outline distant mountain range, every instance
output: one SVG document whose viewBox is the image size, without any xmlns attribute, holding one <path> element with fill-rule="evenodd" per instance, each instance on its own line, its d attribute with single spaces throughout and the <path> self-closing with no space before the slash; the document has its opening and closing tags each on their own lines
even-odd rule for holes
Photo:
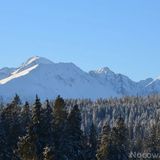
<svg viewBox="0 0 160 160">
<path fill-rule="evenodd" d="M 116 97 L 138 95 L 147 95 L 151 94 L 160 93 L 160 77 L 154 80 L 151 78 L 137 82 L 135 82 L 126 76 L 121 74 L 117 74 L 112 71 L 107 67 L 106 67 L 88 72 L 88 73 L 82 70 L 73 63 L 55 63 L 45 58 L 34 56 L 29 59 L 18 68 L 4 68 L 0 69 L 0 96 L 4 98 L 4 100 L 10 100 L 16 93 L 20 95 L 23 100 L 33 100 L 33 99 L 37 93 L 43 100 L 47 98 L 51 99 L 57 97 L 55 96 L 60 95 L 66 98 L 89 98 L 94 99 L 101 98 Z"/>
</svg>

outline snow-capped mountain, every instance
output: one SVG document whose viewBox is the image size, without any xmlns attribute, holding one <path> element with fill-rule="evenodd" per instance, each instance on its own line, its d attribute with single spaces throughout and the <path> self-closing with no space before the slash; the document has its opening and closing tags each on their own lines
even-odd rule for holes
<svg viewBox="0 0 160 160">
<path fill-rule="evenodd" d="M 107 67 L 106 67 L 99 69 L 95 71 L 91 71 L 89 72 L 91 76 L 95 77 L 99 82 L 105 85 L 112 86 L 113 90 L 117 92 L 115 93 L 118 93 L 118 95 L 130 95 L 134 94 L 134 96 L 137 92 L 137 84 L 127 77 L 121 74 L 116 74 Z"/>
<path fill-rule="evenodd" d="M 6 68 L 0 69 L 0 95 L 6 100 L 10 100 L 16 93 L 20 95 L 24 100 L 32 100 L 37 93 L 42 99 L 50 98 L 54 98 L 59 94 L 66 98 L 89 98 L 93 99 L 100 98 L 113 97 L 117 97 L 129 95 L 140 95 L 160 92 L 160 80 L 158 79 L 154 80 L 150 78 L 139 82 L 135 82 L 130 79 L 126 76 L 121 74 L 117 74 L 110 70 L 110 69 L 106 67 L 93 71 L 88 72 L 90 73 L 85 72 L 72 63 L 55 63 L 45 58 L 34 56 L 29 59 L 18 68 Z"/>
</svg>

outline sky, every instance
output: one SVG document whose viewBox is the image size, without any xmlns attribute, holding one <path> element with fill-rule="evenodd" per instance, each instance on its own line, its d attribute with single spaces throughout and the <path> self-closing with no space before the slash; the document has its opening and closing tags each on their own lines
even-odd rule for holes
<svg viewBox="0 0 160 160">
<path fill-rule="evenodd" d="M 9 67 L 14 67 L 18 66 L 32 56 L 36 55 L 48 58 L 54 62 L 72 62 L 85 71 L 88 71 L 106 66 L 115 72 L 124 74 L 136 81 L 150 77 L 155 78 L 160 76 L 160 1 L 158 0 L 105 0 L 33 0 L 6 0 L 4 1 L 0 1 L 0 68 L 8 66 Z"/>
</svg>

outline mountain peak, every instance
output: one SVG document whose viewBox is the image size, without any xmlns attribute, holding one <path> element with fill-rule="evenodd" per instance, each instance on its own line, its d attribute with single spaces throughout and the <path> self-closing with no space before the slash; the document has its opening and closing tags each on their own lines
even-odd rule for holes
<svg viewBox="0 0 160 160">
<path fill-rule="evenodd" d="M 115 73 L 107 67 L 104 67 L 87 73 L 82 70 L 72 63 L 55 63 L 45 58 L 37 56 L 33 56 L 24 63 L 19 67 L 14 69 L 6 68 L 0 69 L 0 95 L 6 99 L 12 97 L 16 93 L 24 97 L 28 98 L 35 95 L 37 92 L 44 100 L 45 97 L 52 98 L 60 94 L 66 98 L 92 98 L 94 99 L 102 97 L 102 98 L 113 97 L 127 96 L 138 95 L 148 95 L 154 93 L 160 93 L 160 77 L 155 80 L 149 79 L 143 81 L 137 82 L 132 81 L 127 77 L 121 74 L 117 74 Z"/>
<path fill-rule="evenodd" d="M 30 58 L 24 63 L 16 70 L 11 74 L 17 74 L 18 73 L 29 69 L 30 70 L 37 68 L 39 65 L 44 64 L 53 64 L 53 62 L 45 58 L 37 56 L 34 56 Z"/>
<path fill-rule="evenodd" d="M 95 71 L 97 74 L 103 74 L 114 73 L 107 67 L 102 67 L 104 68 L 100 68 Z"/>
<path fill-rule="evenodd" d="M 34 56 L 30 58 L 23 64 L 23 66 L 27 66 L 33 64 L 52 64 L 53 62 L 43 57 L 35 56 Z"/>
</svg>

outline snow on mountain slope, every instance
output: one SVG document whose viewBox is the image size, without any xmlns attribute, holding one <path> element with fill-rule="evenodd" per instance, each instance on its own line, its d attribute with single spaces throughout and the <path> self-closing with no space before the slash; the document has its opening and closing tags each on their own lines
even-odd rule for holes
<svg viewBox="0 0 160 160">
<path fill-rule="evenodd" d="M 19 72 L 23 71 L 27 69 L 30 69 L 31 67 L 35 68 L 33 67 L 36 66 L 43 64 L 53 64 L 53 62 L 45 58 L 40 57 L 36 56 L 29 58 L 26 62 L 21 65 L 15 72 L 12 73 L 15 74 Z"/>
<path fill-rule="evenodd" d="M 33 57 L 26 62 L 8 77 L 4 79 L 0 80 L 0 95 L 8 99 L 16 93 L 22 96 L 23 99 L 27 99 L 34 98 L 37 93 L 42 99 L 49 98 L 53 98 L 59 94 L 67 98 L 94 98 L 107 97 L 111 95 L 114 96 L 120 96 L 109 86 L 105 86 L 99 83 L 96 79 L 92 77 L 87 73 L 83 71 L 76 66 L 72 63 L 54 63 L 50 61 L 43 58 L 38 58 Z"/>
<path fill-rule="evenodd" d="M 144 87 L 145 87 L 150 84 L 153 80 L 152 78 L 149 78 L 145 80 L 142 80 L 138 82 L 139 86 Z"/>
<path fill-rule="evenodd" d="M 99 69 L 95 71 L 90 71 L 90 75 L 97 78 L 99 81 L 105 85 L 109 85 L 112 86 L 113 90 L 115 90 L 118 94 L 123 95 L 132 95 L 137 93 L 137 84 L 127 77 L 121 74 L 116 74 L 109 69 L 108 67 L 104 67 L 104 68 Z"/>
<path fill-rule="evenodd" d="M 37 67 L 39 66 L 37 65 L 35 65 L 31 67 L 21 71 L 17 70 L 15 72 L 11 73 L 11 75 L 6 78 L 5 78 L 1 80 L 0 79 L 0 84 L 4 84 L 16 78 L 23 76 L 27 74 L 31 71 Z"/>
<path fill-rule="evenodd" d="M 150 93 L 155 94 L 160 93 L 160 77 L 156 78 L 155 80 L 153 80 L 145 86 L 144 94 L 149 94 Z"/>
<path fill-rule="evenodd" d="M 19 94 L 23 100 L 33 100 L 37 93 L 43 100 L 47 98 L 54 98 L 59 94 L 65 98 L 89 98 L 93 99 L 100 98 L 113 97 L 117 97 L 129 95 L 134 95 L 147 93 L 148 94 L 158 90 L 160 93 L 160 81 L 157 80 L 156 84 L 153 88 L 151 85 L 153 80 L 151 79 L 143 80 L 145 81 L 135 82 L 127 77 L 121 74 L 117 74 L 112 71 L 106 67 L 99 69 L 95 71 L 91 71 L 88 73 L 83 71 L 72 63 L 55 63 L 45 58 L 36 56 L 32 57 L 16 69 L 9 69 L 3 70 L 5 69 L 0 70 L 0 76 L 2 77 L 0 80 L 0 96 L 4 97 L 5 100 L 8 100 L 15 95 L 15 93 Z M 5 74 L 5 76 L 2 76 L 3 71 Z"/>
<path fill-rule="evenodd" d="M 0 80 L 0 84 L 4 84 L 12 80 L 13 79 L 23 76 L 27 74 L 32 71 L 32 70 L 36 68 L 41 64 L 52 64 L 52 62 L 44 58 L 38 57 L 39 56 L 34 56 L 27 60 L 27 62 L 22 64 L 18 69 L 14 70 L 8 70 L 10 71 L 7 77 L 7 75 L 4 77 L 5 78 Z M 13 71 L 15 72 L 12 72 Z"/>
<path fill-rule="evenodd" d="M 6 67 L 1 69 L 0 70 L 0 80 L 5 78 L 11 75 L 12 72 L 16 70 L 15 68 L 10 68 Z"/>
</svg>

